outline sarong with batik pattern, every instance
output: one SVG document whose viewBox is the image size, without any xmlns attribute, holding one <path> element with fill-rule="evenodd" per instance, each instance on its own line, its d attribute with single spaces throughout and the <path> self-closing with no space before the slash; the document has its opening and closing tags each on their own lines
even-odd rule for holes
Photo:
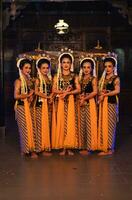
<svg viewBox="0 0 132 200">
<path fill-rule="evenodd" d="M 21 105 L 17 105 L 15 112 L 16 112 L 16 118 L 18 126 L 20 138 L 20 142 L 21 152 L 24 153 L 29 153 L 35 151 L 35 135 L 33 134 L 33 130 L 31 113 L 28 113 L 28 116 L 26 116 L 25 107 Z"/>
<path fill-rule="evenodd" d="M 106 105 L 105 102 L 103 102 L 100 104 L 99 113 L 99 121 L 98 138 L 98 149 L 104 151 L 110 150 L 114 150 L 115 146 L 115 141 L 116 127 L 118 115 L 118 108 L 117 104 L 113 104 L 106 102 Z M 103 107 L 107 107 L 106 109 Z M 107 102 L 107 99 L 106 100 Z"/>
<path fill-rule="evenodd" d="M 80 118 L 79 126 L 80 124 L 79 133 L 79 149 L 89 150 L 96 150 L 97 148 L 97 113 L 95 101 L 96 100 L 92 99 L 90 101 L 83 106 L 80 107 L 80 115 L 79 120 Z"/>
</svg>

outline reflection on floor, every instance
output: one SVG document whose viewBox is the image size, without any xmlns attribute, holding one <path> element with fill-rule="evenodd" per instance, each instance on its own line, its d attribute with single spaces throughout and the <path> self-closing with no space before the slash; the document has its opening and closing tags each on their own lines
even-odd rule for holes
<svg viewBox="0 0 132 200">
<path fill-rule="evenodd" d="M 111 200 L 115 199 L 124 200 L 132 200 L 132 131 L 130 125 L 132 121 L 129 117 L 121 117 L 121 122 L 118 126 L 117 145 L 116 153 L 112 156 L 106 157 L 100 157 L 95 153 L 89 156 L 81 156 L 76 152 L 75 156 L 71 157 L 67 156 L 61 157 L 56 153 L 51 157 L 40 157 L 36 160 L 26 159 L 21 158 L 19 150 L 18 135 L 16 124 L 12 116 L 7 118 L 7 127 L 5 139 L 0 138 L 0 200 L 89 200 Z"/>
</svg>

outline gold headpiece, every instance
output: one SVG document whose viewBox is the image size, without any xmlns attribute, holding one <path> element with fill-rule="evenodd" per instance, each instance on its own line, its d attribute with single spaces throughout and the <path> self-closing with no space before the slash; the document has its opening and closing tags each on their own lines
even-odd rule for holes
<svg viewBox="0 0 132 200">
<path fill-rule="evenodd" d="M 36 67 L 38 67 L 38 64 L 40 60 L 44 59 L 48 61 L 49 61 L 49 62 L 51 66 L 51 58 L 49 56 L 45 57 L 44 56 L 39 58 L 38 58 L 36 62 Z"/>
<path fill-rule="evenodd" d="M 108 53 L 104 58 L 103 56 L 103 61 L 105 61 L 105 59 L 109 58 L 113 59 L 115 63 L 114 74 L 117 75 L 117 54 L 116 54 L 113 52 L 108 52 Z"/>
<path fill-rule="evenodd" d="M 72 54 L 73 54 L 73 51 L 71 49 L 65 48 L 60 50 L 62 51 L 59 53 L 59 57 L 58 60 L 59 64 L 58 69 L 60 73 L 61 71 L 61 61 L 60 61 L 62 56 L 66 54 L 67 54 L 71 57 L 72 61 L 70 72 L 71 70 L 73 73 L 74 69 L 73 65 L 74 61 L 74 58 Z"/>
<path fill-rule="evenodd" d="M 113 53 L 109 52 L 108 53 L 105 57 L 102 58 L 104 62 L 105 60 L 105 59 L 109 58 L 113 59 L 115 63 L 114 74 L 115 75 L 117 75 L 117 55 L 116 54 L 112 52 Z M 103 87 L 106 74 L 106 70 L 104 68 L 104 72 L 103 72 L 101 77 L 99 81 L 99 91 L 102 91 Z"/>
<path fill-rule="evenodd" d="M 46 96 L 47 94 L 47 88 L 46 85 L 47 87 L 46 82 L 41 73 L 39 67 L 38 69 L 38 64 L 40 60 L 44 59 L 48 61 L 49 61 L 50 65 L 51 64 L 50 60 L 51 60 L 49 56 L 45 57 L 40 57 L 36 62 L 36 66 L 38 73 L 38 74 L 40 81 L 40 92 L 43 92 L 41 93 L 45 92 Z M 50 80 L 52 79 L 51 75 L 51 71 L 49 67 L 49 70 L 48 75 L 47 75 Z M 45 91 L 43 91 L 43 85 L 44 83 L 45 87 L 44 89 Z M 38 98 L 40 99 L 41 102 L 42 100 L 42 98 Z"/>
<path fill-rule="evenodd" d="M 82 59 L 80 59 L 80 67 L 82 63 L 84 60 L 91 60 L 93 63 L 93 76 L 96 77 L 96 63 L 94 59 L 95 58 L 93 58 L 89 56 L 86 57 L 82 56 Z M 80 81 L 81 80 L 83 72 L 82 67 L 81 67 L 80 68 L 79 77 Z"/>
<path fill-rule="evenodd" d="M 28 59 L 29 60 L 28 58 L 24 57 L 23 58 L 19 58 L 17 61 L 17 67 L 19 71 L 19 74 L 21 82 L 21 92 L 22 94 L 26 94 L 28 92 L 27 85 L 26 81 L 21 71 L 20 66 L 21 61 Z"/>
<path fill-rule="evenodd" d="M 17 67 L 20 68 L 20 65 L 21 61 L 26 59 L 28 58 L 19 58 L 17 61 Z"/>
<path fill-rule="evenodd" d="M 59 85 L 59 79 L 61 76 L 61 57 L 66 54 L 67 54 L 71 57 L 72 63 L 71 62 L 71 67 L 70 71 L 73 72 L 74 70 L 73 66 L 74 60 L 74 58 L 72 54 L 73 54 L 73 51 L 71 49 L 65 48 L 66 49 L 61 49 L 61 53 L 60 51 L 58 60 L 59 64 L 58 62 L 57 76 L 57 89 L 59 87 L 58 83 Z"/>
</svg>

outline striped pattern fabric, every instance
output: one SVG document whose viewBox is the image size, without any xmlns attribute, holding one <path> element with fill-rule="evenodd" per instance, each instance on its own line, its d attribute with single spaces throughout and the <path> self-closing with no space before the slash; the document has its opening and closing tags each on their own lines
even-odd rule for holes
<svg viewBox="0 0 132 200">
<path fill-rule="evenodd" d="M 117 116 L 118 118 L 117 113 L 118 113 L 117 110 L 117 106 L 116 104 L 112 104 L 108 103 L 108 150 L 114 150 L 115 144 L 115 132 L 116 130 Z M 104 141 L 105 139 L 103 135 L 103 126 L 101 126 L 100 135 L 100 145 L 101 147 L 103 143 L 103 139 Z M 101 125 L 102 123 L 102 118 L 101 120 Z"/>
<path fill-rule="evenodd" d="M 109 102 L 108 107 L 108 149 L 114 150 L 115 144 L 115 133 L 116 129 L 117 117 L 117 105 L 115 104 L 110 104 Z"/>
<path fill-rule="evenodd" d="M 80 108 L 80 135 L 79 133 L 80 137 L 80 147 L 78 148 L 83 149 L 91 150 L 91 128 L 90 115 L 90 111 L 89 104 L 87 104 L 81 107 Z"/>
<path fill-rule="evenodd" d="M 41 146 L 42 146 L 41 143 L 42 145 L 41 138 L 41 109 L 43 108 L 39 107 L 36 107 L 35 113 L 36 111 L 35 115 L 36 125 L 36 150 L 37 152 L 41 152 L 42 151 Z"/>
<path fill-rule="evenodd" d="M 29 149 L 28 133 L 27 128 L 28 124 L 26 122 L 25 113 L 24 106 L 22 106 L 18 105 L 16 109 L 16 118 L 18 126 L 20 138 L 20 142 L 21 152 L 24 153 L 29 153 L 35 151 L 35 148 L 34 147 L 30 147 Z"/>
</svg>

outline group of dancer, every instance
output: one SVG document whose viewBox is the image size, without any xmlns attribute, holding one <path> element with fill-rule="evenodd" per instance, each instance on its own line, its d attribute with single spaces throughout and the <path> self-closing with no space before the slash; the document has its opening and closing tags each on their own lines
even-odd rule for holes
<svg viewBox="0 0 132 200">
<path fill-rule="evenodd" d="M 34 81 L 30 76 L 32 65 L 31 61 L 25 57 L 18 60 L 17 65 L 20 77 L 14 82 L 14 97 L 16 100 L 15 108 L 16 118 L 19 130 L 21 151 L 22 155 L 28 155 L 32 158 L 37 158 L 40 154 L 43 155 L 48 156 L 52 155 L 55 149 L 58 150 L 59 155 L 74 155 L 74 150 L 77 149 L 81 155 L 87 155 L 97 150 L 99 155 L 111 155 L 115 149 L 116 126 L 118 118 L 118 95 L 120 92 L 120 80 L 117 74 L 117 60 L 113 57 L 106 57 L 104 60 L 104 71 L 100 80 L 97 79 L 96 74 L 96 63 L 94 59 L 90 57 L 83 58 L 80 63 L 80 71 L 78 75 L 73 72 L 74 66 L 74 58 L 72 54 L 68 52 L 64 52 L 59 56 L 58 61 L 57 74 L 52 77 L 51 74 L 51 63 L 48 57 L 41 57 L 36 61 L 37 77 Z"/>
</svg>

